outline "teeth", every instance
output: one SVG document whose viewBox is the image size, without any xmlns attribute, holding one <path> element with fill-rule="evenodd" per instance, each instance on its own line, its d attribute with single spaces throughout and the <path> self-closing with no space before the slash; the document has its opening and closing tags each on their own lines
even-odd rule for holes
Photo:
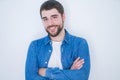
<svg viewBox="0 0 120 80">
<path fill-rule="evenodd" d="M 53 30 L 57 27 L 50 27 L 51 30 Z"/>
</svg>

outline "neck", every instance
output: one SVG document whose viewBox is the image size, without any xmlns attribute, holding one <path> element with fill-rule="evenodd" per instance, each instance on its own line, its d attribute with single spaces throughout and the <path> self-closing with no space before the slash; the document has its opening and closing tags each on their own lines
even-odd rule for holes
<svg viewBox="0 0 120 80">
<path fill-rule="evenodd" d="M 55 37 L 50 36 L 51 40 L 54 41 L 58 42 L 63 41 L 65 34 L 65 29 L 63 28 L 59 35 L 58 35 Z"/>
</svg>

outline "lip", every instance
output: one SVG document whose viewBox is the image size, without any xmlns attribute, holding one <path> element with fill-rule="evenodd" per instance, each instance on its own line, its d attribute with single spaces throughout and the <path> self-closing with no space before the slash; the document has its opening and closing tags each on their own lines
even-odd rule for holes
<svg viewBox="0 0 120 80">
<path fill-rule="evenodd" d="M 51 26 L 53 27 L 49 27 L 50 32 L 55 32 L 57 27 L 55 26 Z"/>
</svg>

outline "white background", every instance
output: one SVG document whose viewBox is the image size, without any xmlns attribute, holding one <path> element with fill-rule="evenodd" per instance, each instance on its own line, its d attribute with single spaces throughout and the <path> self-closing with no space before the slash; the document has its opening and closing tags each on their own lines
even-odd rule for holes
<svg viewBox="0 0 120 80">
<path fill-rule="evenodd" d="M 85 38 L 88 42 L 90 48 L 91 66 L 91 71 L 89 80 L 120 80 L 120 75 L 119 77 L 120 71 L 120 58 L 119 60 L 120 54 L 120 4 L 120 0 L 58 0 L 64 5 L 66 14 L 66 19 L 65 26 L 69 32 L 77 36 L 80 36 Z M 40 18 L 39 11 L 41 3 L 45 1 L 43 0 L 0 0 L 0 80 L 22 80 L 26 79 L 24 77 L 25 63 L 27 52 L 28 47 L 31 41 L 42 37 L 46 35 L 47 34 L 44 29 L 43 25 Z"/>
</svg>

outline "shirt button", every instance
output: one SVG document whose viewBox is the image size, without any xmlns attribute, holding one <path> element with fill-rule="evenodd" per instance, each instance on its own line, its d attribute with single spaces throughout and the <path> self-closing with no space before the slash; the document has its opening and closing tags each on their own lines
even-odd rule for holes
<svg viewBox="0 0 120 80">
<path fill-rule="evenodd" d="M 51 50 L 48 51 L 51 53 Z"/>
<path fill-rule="evenodd" d="M 49 43 L 52 44 L 52 42 Z"/>
<path fill-rule="evenodd" d="M 47 64 L 47 61 L 44 63 Z"/>
</svg>

